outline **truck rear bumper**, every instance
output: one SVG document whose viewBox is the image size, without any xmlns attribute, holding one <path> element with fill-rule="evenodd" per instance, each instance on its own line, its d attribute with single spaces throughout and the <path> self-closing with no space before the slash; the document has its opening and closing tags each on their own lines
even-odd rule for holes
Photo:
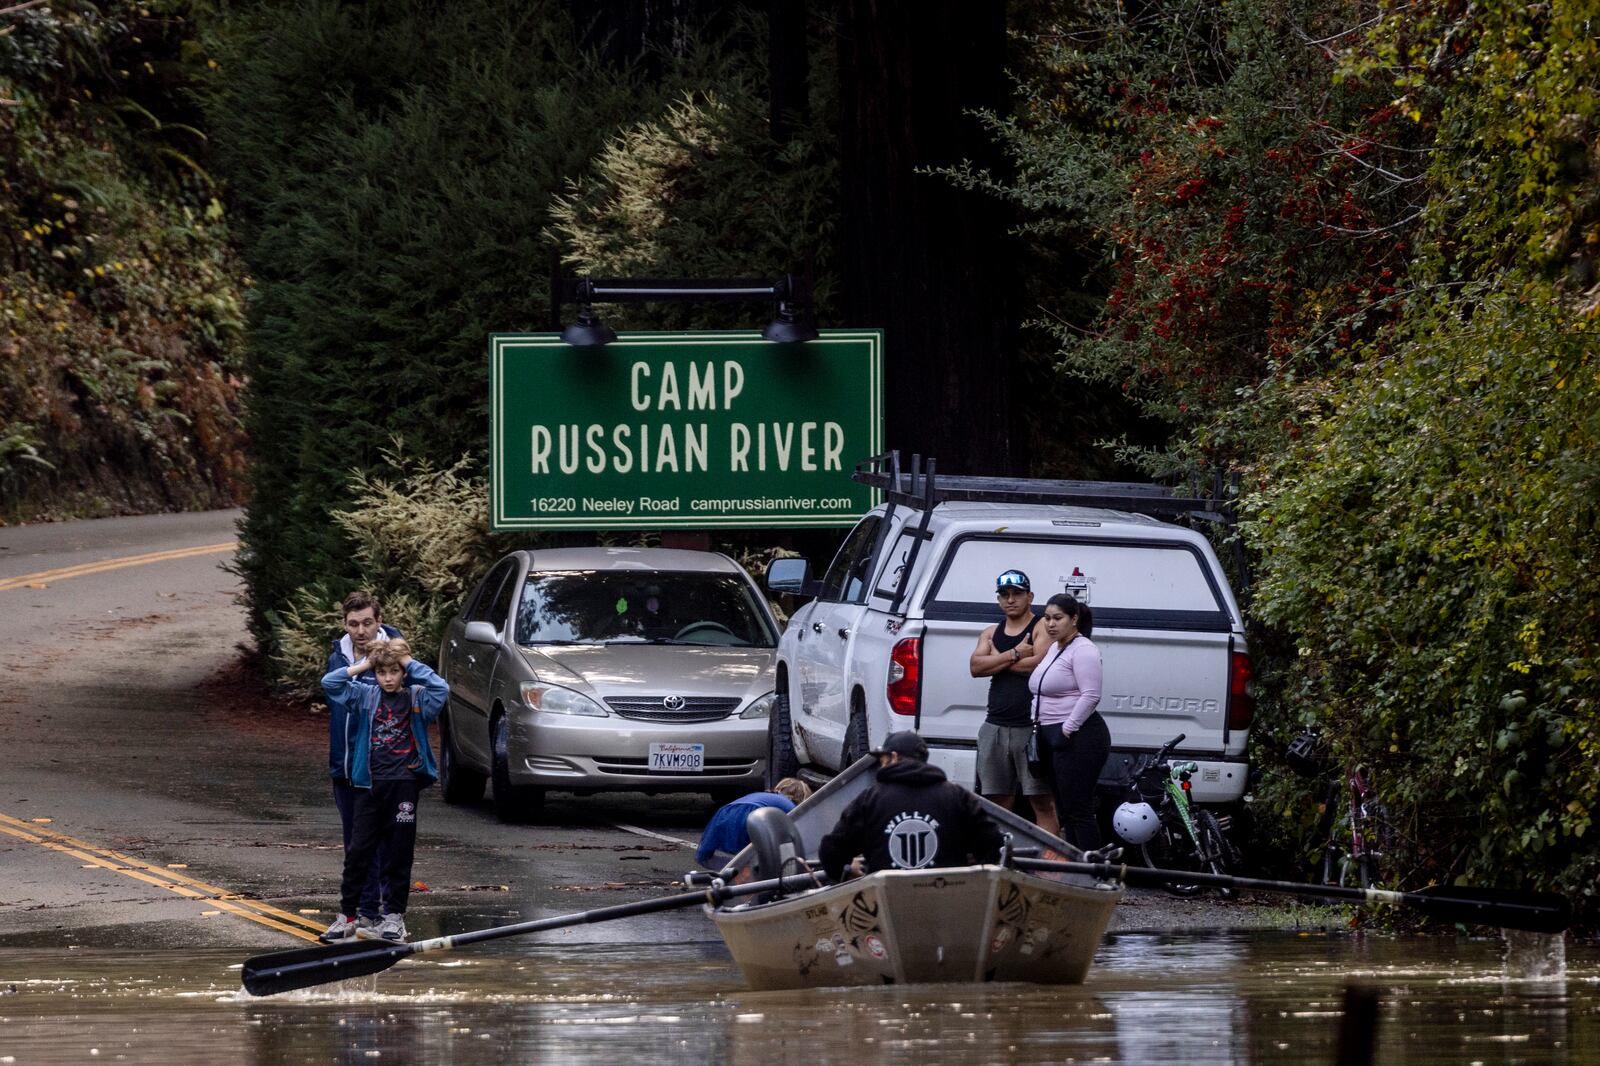
<svg viewBox="0 0 1600 1066">
<path fill-rule="evenodd" d="M 929 763 L 943 769 L 948 779 L 970 789 L 976 788 L 976 742 L 928 740 L 929 750 Z"/>
<path fill-rule="evenodd" d="M 1210 805 L 1233 803 L 1243 799 L 1248 783 L 1249 763 L 1247 758 L 1211 758 L 1180 752 L 1176 757 L 1197 762 L 1200 769 L 1191 777 L 1191 795 L 1195 802 Z M 950 780 L 972 789 L 976 782 L 976 744 L 929 740 L 930 763 L 943 769 Z M 1101 774 L 1099 790 L 1107 795 L 1115 795 L 1119 802 L 1126 787 L 1128 764 L 1138 756 L 1149 752 L 1114 747 Z"/>
<path fill-rule="evenodd" d="M 1250 766 L 1247 758 L 1209 757 L 1180 751 L 1171 756 L 1175 760 L 1195 761 L 1199 769 L 1191 777 L 1191 796 L 1195 803 L 1210 805 L 1234 803 L 1242 799 L 1247 789 Z M 1152 754 L 1147 751 L 1114 747 L 1102 771 L 1099 786 L 1102 793 L 1115 794 L 1120 803 L 1128 782 L 1127 772 L 1129 764 L 1140 755 Z"/>
</svg>

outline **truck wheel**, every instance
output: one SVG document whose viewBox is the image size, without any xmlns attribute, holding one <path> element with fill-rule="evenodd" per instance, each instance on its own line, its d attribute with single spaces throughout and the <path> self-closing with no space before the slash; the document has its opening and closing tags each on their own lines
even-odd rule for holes
<svg viewBox="0 0 1600 1066">
<path fill-rule="evenodd" d="M 492 756 L 493 804 L 497 817 L 503 822 L 514 824 L 524 822 L 543 805 L 544 790 L 512 785 L 509 776 L 509 725 L 503 714 L 494 721 L 492 737 Z"/>
<path fill-rule="evenodd" d="M 453 732 L 447 716 L 440 716 L 440 757 L 439 766 L 441 791 L 445 802 L 454 805 L 466 805 L 475 803 L 482 799 L 486 781 L 485 775 L 462 766 L 456 753 L 453 738 Z"/>
<path fill-rule="evenodd" d="M 846 730 L 841 760 L 840 771 L 844 770 L 868 754 L 869 744 L 865 710 L 858 697 Z"/>
<path fill-rule="evenodd" d="M 768 720 L 767 739 L 767 760 L 765 782 L 766 787 L 769 791 L 783 778 L 794 777 L 799 769 L 790 719 L 788 694 L 780 692 L 775 698 Z"/>
</svg>

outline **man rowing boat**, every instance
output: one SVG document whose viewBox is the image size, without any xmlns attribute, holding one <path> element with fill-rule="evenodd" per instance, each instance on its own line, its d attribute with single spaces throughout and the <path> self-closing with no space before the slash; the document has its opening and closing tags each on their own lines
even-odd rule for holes
<svg viewBox="0 0 1600 1066">
<path fill-rule="evenodd" d="M 960 866 L 970 862 L 997 863 L 1003 840 L 1000 830 L 983 811 L 975 793 L 947 780 L 942 769 L 927 764 L 928 746 L 914 731 L 893 732 L 872 753 L 879 761 L 875 782 L 845 808 L 833 830 L 822 839 L 818 852 L 825 872 L 836 883 L 856 855 L 863 855 L 865 871 Z"/>
</svg>

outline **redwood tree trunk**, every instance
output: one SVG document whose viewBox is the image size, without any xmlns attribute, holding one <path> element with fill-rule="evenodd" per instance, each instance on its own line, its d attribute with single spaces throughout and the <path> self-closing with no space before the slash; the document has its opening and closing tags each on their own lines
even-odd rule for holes
<svg viewBox="0 0 1600 1066">
<path fill-rule="evenodd" d="M 1011 402 L 1018 377 L 1014 322 L 1015 293 L 1010 211 L 994 197 L 955 189 L 945 178 L 918 173 L 918 169 L 970 160 L 997 170 L 1003 165 L 993 139 L 967 111 L 983 107 L 1005 109 L 1005 5 L 945 0 L 842 0 L 839 32 L 842 304 L 846 326 L 885 328 L 886 443 L 891 447 L 937 457 L 948 473 L 1013 473 L 1019 457 L 1013 454 Z"/>
</svg>

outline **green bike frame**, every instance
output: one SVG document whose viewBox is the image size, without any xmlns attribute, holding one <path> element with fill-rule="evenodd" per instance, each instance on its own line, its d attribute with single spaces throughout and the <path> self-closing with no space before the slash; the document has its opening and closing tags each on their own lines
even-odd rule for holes
<svg viewBox="0 0 1600 1066">
<path fill-rule="evenodd" d="M 1198 763 L 1193 761 L 1172 764 L 1163 786 L 1198 853 L 1203 851 L 1200 833 L 1193 816 L 1188 784 L 1191 775 L 1198 771 Z"/>
</svg>

